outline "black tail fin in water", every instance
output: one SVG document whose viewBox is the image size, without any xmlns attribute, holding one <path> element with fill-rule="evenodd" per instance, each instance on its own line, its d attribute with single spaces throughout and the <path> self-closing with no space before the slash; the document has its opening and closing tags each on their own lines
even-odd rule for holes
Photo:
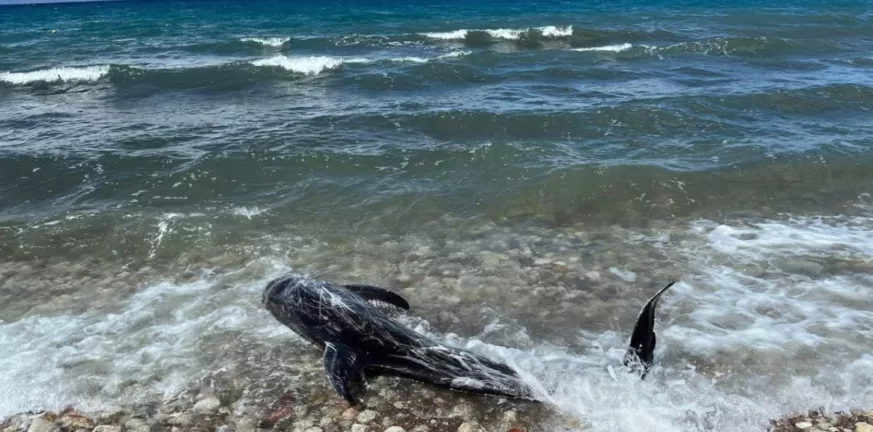
<svg viewBox="0 0 873 432">
<path fill-rule="evenodd" d="M 624 358 L 623 364 L 627 367 L 642 367 L 641 376 L 644 379 L 653 363 L 654 352 L 656 344 L 656 335 L 654 329 L 655 314 L 658 301 L 668 288 L 674 285 L 676 281 L 672 281 L 665 287 L 660 290 L 649 299 L 643 307 L 637 318 L 630 341 L 629 346 Z"/>
</svg>

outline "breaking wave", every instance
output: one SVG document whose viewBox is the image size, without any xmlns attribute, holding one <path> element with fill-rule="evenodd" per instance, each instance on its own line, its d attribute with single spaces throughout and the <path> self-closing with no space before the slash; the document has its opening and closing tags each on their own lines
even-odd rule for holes
<svg viewBox="0 0 873 432">
<path fill-rule="evenodd" d="M 276 37 L 259 38 L 255 37 L 246 37 L 239 40 L 242 42 L 249 42 L 272 47 L 280 47 L 290 41 L 289 37 L 282 38 Z"/>
<path fill-rule="evenodd" d="M 91 82 L 96 81 L 108 74 L 111 66 L 101 65 L 96 66 L 76 67 L 60 67 L 47 69 L 43 69 L 27 72 L 5 72 L 0 75 L 0 81 L 16 85 L 20 85 L 41 82 L 49 83 L 58 82 Z"/>
<path fill-rule="evenodd" d="M 257 60 L 252 62 L 253 65 L 263 67 L 279 67 L 294 72 L 310 75 L 315 75 L 329 69 L 334 69 L 346 63 L 367 63 L 371 61 L 363 58 L 342 58 L 326 56 L 291 57 L 283 56 L 276 56 L 267 59 Z"/>
<path fill-rule="evenodd" d="M 634 46 L 628 42 L 623 44 L 602 46 L 596 47 L 574 48 L 573 51 L 579 51 L 583 52 L 588 51 L 597 51 L 616 52 L 620 52 L 625 51 L 630 49 Z"/>
<path fill-rule="evenodd" d="M 538 32 L 544 37 L 551 38 L 559 38 L 573 36 L 573 26 L 562 27 L 554 26 L 546 26 L 526 29 L 507 29 L 503 28 L 497 29 L 463 29 L 445 32 L 432 32 L 420 33 L 420 35 L 433 39 L 446 40 L 463 40 L 475 33 L 484 33 L 494 38 L 508 40 L 518 40 L 524 35 L 533 31 Z"/>
</svg>

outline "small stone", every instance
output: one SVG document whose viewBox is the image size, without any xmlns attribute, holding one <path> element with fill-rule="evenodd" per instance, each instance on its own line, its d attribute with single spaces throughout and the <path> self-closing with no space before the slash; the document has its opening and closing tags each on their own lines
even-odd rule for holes
<svg viewBox="0 0 873 432">
<path fill-rule="evenodd" d="M 372 410 L 364 410 L 364 411 L 359 414 L 358 414 L 356 418 L 359 423 L 368 423 L 374 420 L 377 416 L 377 412 Z"/>
<path fill-rule="evenodd" d="M 356 424 L 353 424 L 351 428 L 351 432 L 367 432 L 367 426 L 355 423 Z"/>
<path fill-rule="evenodd" d="M 92 432 L 121 432 L 122 428 L 121 426 L 113 425 L 100 425 L 96 427 L 95 427 Z"/>
<path fill-rule="evenodd" d="M 212 413 L 216 412 L 221 405 L 220 400 L 216 397 L 212 396 L 203 399 L 197 402 L 193 407 L 194 412 L 202 414 Z"/>
<path fill-rule="evenodd" d="M 139 418 L 132 418 L 123 423 L 125 428 L 133 429 L 143 425 L 147 425 L 145 421 Z"/>
<path fill-rule="evenodd" d="M 469 423 L 464 423 L 459 426 L 458 431 L 459 432 L 475 432 L 475 429 L 473 425 Z"/>
<path fill-rule="evenodd" d="M 238 432 L 255 432 L 256 430 L 255 424 L 254 420 L 247 418 L 242 418 L 235 422 L 235 430 Z"/>
<path fill-rule="evenodd" d="M 95 422 L 89 418 L 78 414 L 72 413 L 67 413 L 63 417 L 57 421 L 61 426 L 69 430 L 75 430 L 82 429 L 91 430 L 95 426 Z"/>
<path fill-rule="evenodd" d="M 602 278 L 601 277 L 598 271 L 590 271 L 585 274 L 586 278 L 593 281 L 598 281 Z"/>
<path fill-rule="evenodd" d="M 321 427 L 313 426 L 305 429 L 304 432 L 323 432 L 323 430 Z"/>
<path fill-rule="evenodd" d="M 511 410 L 504 413 L 503 418 L 504 422 L 512 424 L 516 423 L 518 419 L 517 417 L 517 413 L 515 411 Z"/>
<path fill-rule="evenodd" d="M 174 426 L 180 426 L 185 427 L 191 425 L 193 421 L 193 417 L 191 413 L 184 412 L 177 415 L 171 417 L 167 420 L 167 424 Z"/>
<path fill-rule="evenodd" d="M 59 427 L 54 424 L 54 423 L 43 418 L 35 418 L 32 422 L 26 432 L 51 432 L 58 431 Z"/>
<path fill-rule="evenodd" d="M 407 432 L 402 427 L 396 426 L 392 426 L 388 428 L 383 432 Z"/>
<path fill-rule="evenodd" d="M 356 418 L 358 414 L 359 413 L 357 409 L 353 407 L 346 409 L 341 415 L 342 418 L 346 420 L 352 420 Z"/>
<path fill-rule="evenodd" d="M 797 422 L 799 423 L 795 423 L 795 426 L 800 429 L 804 429 L 803 430 L 811 428 L 813 426 L 811 423 L 807 422 Z"/>
<path fill-rule="evenodd" d="M 873 425 L 869 424 L 865 422 L 859 422 L 855 424 L 855 432 L 873 432 Z"/>
</svg>

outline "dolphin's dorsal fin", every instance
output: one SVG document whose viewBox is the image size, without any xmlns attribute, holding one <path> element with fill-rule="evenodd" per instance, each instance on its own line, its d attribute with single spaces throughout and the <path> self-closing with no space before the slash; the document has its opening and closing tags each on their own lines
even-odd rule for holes
<svg viewBox="0 0 873 432">
<path fill-rule="evenodd" d="M 656 334 L 654 330 L 654 323 L 656 310 L 658 301 L 668 288 L 674 285 L 676 281 L 673 281 L 653 295 L 646 303 L 641 310 L 637 318 L 627 351 L 624 360 L 624 365 L 629 366 L 637 361 L 641 362 L 643 370 L 641 377 L 644 378 L 653 362 L 654 351 L 656 344 Z"/>
<path fill-rule="evenodd" d="M 350 382 L 353 378 L 359 375 L 361 367 L 359 356 L 345 345 L 332 343 L 326 343 L 323 359 L 323 363 L 327 377 L 333 388 L 338 393 L 348 402 L 352 404 L 357 404 L 356 398 L 351 393 L 349 388 Z"/>
<path fill-rule="evenodd" d="M 404 310 L 409 310 L 410 306 L 408 302 L 403 297 L 396 293 L 380 287 L 368 285 L 355 284 L 342 285 L 350 291 L 369 301 L 379 301 L 393 305 Z"/>
</svg>

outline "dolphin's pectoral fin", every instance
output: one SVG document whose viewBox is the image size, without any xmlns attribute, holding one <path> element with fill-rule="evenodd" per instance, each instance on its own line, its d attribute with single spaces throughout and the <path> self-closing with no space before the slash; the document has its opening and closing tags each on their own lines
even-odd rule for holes
<svg viewBox="0 0 873 432">
<path fill-rule="evenodd" d="M 658 301 L 668 288 L 674 285 L 676 281 L 673 281 L 653 295 L 645 304 L 637 318 L 627 351 L 623 362 L 624 366 L 636 369 L 634 366 L 641 366 L 642 370 L 641 379 L 644 379 L 653 363 L 654 352 L 656 343 L 656 337 L 654 329 L 654 322 L 656 309 Z"/>
<path fill-rule="evenodd" d="M 369 301 L 379 301 L 384 302 L 405 310 L 409 310 L 410 306 L 406 299 L 396 293 L 383 288 L 369 285 L 353 284 L 344 285 L 345 288 Z"/>
<path fill-rule="evenodd" d="M 351 394 L 350 387 L 350 381 L 360 373 L 361 365 L 357 354 L 351 351 L 347 346 L 340 344 L 326 343 L 324 352 L 323 361 L 326 374 L 328 379 L 335 391 L 341 395 L 346 401 L 352 404 L 356 404 L 358 400 Z"/>
</svg>

